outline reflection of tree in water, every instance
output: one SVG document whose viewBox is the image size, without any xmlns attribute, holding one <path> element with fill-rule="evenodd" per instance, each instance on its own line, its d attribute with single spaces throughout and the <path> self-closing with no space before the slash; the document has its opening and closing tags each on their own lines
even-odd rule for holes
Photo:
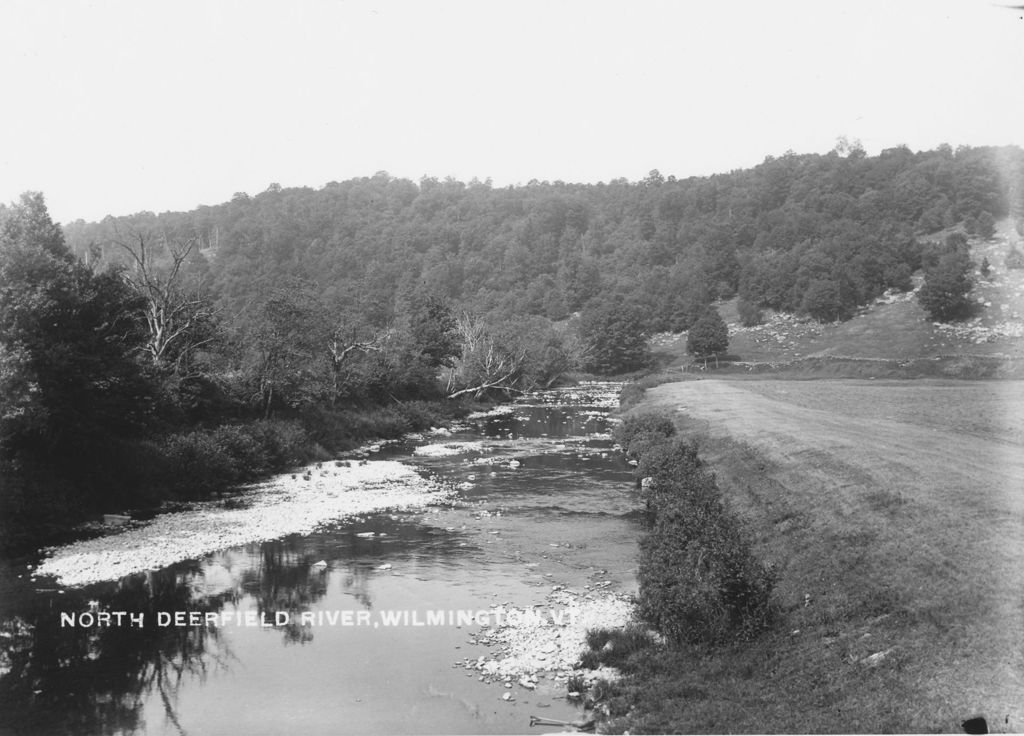
<svg viewBox="0 0 1024 736">
<path fill-rule="evenodd" d="M 242 579 L 243 587 L 255 596 L 258 612 L 272 622 L 277 611 L 289 613 L 289 624 L 278 628 L 283 631 L 286 643 L 306 643 L 313 639 L 313 627 L 301 624 L 301 614 L 307 611 L 327 593 L 329 567 L 315 565 L 321 560 L 307 549 L 284 540 L 261 544 L 259 567 L 244 572 Z M 348 563 L 349 570 L 344 579 L 345 588 L 355 588 L 355 597 L 366 607 L 370 607 L 368 572 Z"/>
<path fill-rule="evenodd" d="M 278 611 L 290 613 L 290 620 L 288 624 L 280 628 L 284 633 L 286 643 L 304 643 L 312 639 L 312 631 L 298 623 L 299 614 L 326 594 L 326 577 L 312 568 L 313 560 L 285 542 L 280 540 L 261 544 L 259 567 L 244 572 L 242 579 L 245 589 L 254 595 L 259 613 L 271 622 Z"/>
<path fill-rule="evenodd" d="M 212 668 L 226 668 L 231 657 L 215 628 L 156 626 L 158 611 L 219 611 L 225 603 L 221 597 L 196 601 L 178 568 L 129 577 L 99 594 L 99 610 L 144 613 L 145 625 L 99 627 L 61 627 L 60 613 L 90 611 L 88 596 L 82 590 L 67 590 L 65 595 L 26 595 L 4 604 L 0 630 L 0 731 L 39 733 L 102 733 L 130 732 L 146 728 L 141 718 L 143 704 L 155 692 L 162 700 L 168 719 L 181 732 L 174 709 L 178 690 L 184 679 L 203 679 Z"/>
<path fill-rule="evenodd" d="M 345 592 L 353 596 L 365 609 L 372 609 L 372 601 L 369 590 L 372 577 L 372 573 L 370 569 L 364 566 L 351 565 L 342 581 Z"/>
</svg>

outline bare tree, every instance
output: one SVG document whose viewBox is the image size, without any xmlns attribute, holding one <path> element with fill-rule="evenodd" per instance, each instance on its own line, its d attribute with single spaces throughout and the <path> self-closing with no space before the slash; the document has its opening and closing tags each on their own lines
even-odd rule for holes
<svg viewBox="0 0 1024 736">
<path fill-rule="evenodd" d="M 150 336 L 143 349 L 149 354 L 154 364 L 165 364 L 173 357 L 179 364 L 200 347 L 211 341 L 212 337 L 200 335 L 197 327 L 213 318 L 213 310 L 197 284 L 187 285 L 182 268 L 200 241 L 195 237 L 170 237 L 165 233 L 155 234 L 132 230 L 126 237 L 119 234 L 112 242 L 121 248 L 129 257 L 129 266 L 123 273 L 125 279 L 145 300 L 145 317 Z"/>
<path fill-rule="evenodd" d="M 368 337 L 360 332 L 357 328 L 345 325 L 339 325 L 329 332 L 327 339 L 327 352 L 330 363 L 332 380 L 331 389 L 331 404 L 335 403 L 340 395 L 342 388 L 344 364 L 351 355 L 357 353 L 382 352 L 381 336 L 375 334 Z"/>
<path fill-rule="evenodd" d="M 449 373 L 446 392 L 449 399 L 471 393 L 479 399 L 489 390 L 499 390 L 509 393 L 522 391 L 518 386 L 526 356 L 526 348 L 518 347 L 509 348 L 498 345 L 484 324 L 464 313 L 456 322 L 456 332 L 462 344 L 461 356 Z"/>
</svg>

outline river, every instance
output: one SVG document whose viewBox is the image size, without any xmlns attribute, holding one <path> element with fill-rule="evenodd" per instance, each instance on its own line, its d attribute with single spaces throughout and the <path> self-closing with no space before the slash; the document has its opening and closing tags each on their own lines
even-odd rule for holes
<svg viewBox="0 0 1024 736">
<path fill-rule="evenodd" d="M 552 619 L 614 594 L 634 593 L 638 529 L 637 500 L 629 467 L 612 447 L 609 413 L 618 387 L 610 383 L 530 394 L 500 413 L 470 419 L 456 427 L 368 449 L 350 460 L 397 461 L 453 491 L 447 501 L 422 508 L 364 514 L 321 526 L 313 532 L 242 545 L 117 579 L 70 588 L 33 574 L 24 564 L 0 563 L 0 732 L 118 734 L 542 733 L 552 727 L 530 727 L 530 716 L 569 721 L 580 717 L 580 705 L 566 697 L 565 674 L 535 666 L 523 677 L 480 665 L 500 663 L 504 654 L 493 624 L 513 608 L 535 610 Z M 100 612 L 115 618 L 101 626 Z"/>
</svg>

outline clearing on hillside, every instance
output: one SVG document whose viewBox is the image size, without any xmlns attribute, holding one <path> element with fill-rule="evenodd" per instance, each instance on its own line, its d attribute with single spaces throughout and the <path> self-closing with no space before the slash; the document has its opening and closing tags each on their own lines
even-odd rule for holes
<svg viewBox="0 0 1024 736">
<path fill-rule="evenodd" d="M 746 362 L 783 363 L 808 357 L 840 357 L 905 360 L 954 355 L 1024 358 L 1024 270 L 1009 268 L 1005 262 L 1012 246 L 1021 249 L 1020 239 L 1005 220 L 992 240 L 971 240 L 971 255 L 977 267 L 987 258 L 992 268 L 987 278 L 977 269 L 973 275 L 975 286 L 970 295 L 977 305 L 977 313 L 968 320 L 946 324 L 929 321 L 916 296 L 924 277 L 919 273 L 913 278 L 914 290 L 906 293 L 889 293 L 859 311 L 849 321 L 820 324 L 811 318 L 767 312 L 765 324 L 749 327 L 741 326 L 735 298 L 718 307 L 729 326 L 729 353 Z M 686 333 L 657 335 L 653 341 L 654 349 L 671 356 L 671 365 L 689 364 L 691 358 L 685 353 Z M 937 235 L 922 239 L 942 239 Z"/>
</svg>

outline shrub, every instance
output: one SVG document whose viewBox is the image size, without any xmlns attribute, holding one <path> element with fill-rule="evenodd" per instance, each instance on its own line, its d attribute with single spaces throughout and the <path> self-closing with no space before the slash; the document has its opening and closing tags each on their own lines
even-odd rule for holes
<svg viewBox="0 0 1024 736">
<path fill-rule="evenodd" d="M 290 420 L 262 420 L 250 425 L 250 431 L 254 433 L 262 447 L 262 453 L 269 467 L 279 469 L 298 464 L 309 459 L 309 450 L 310 438 L 299 422 Z"/>
<path fill-rule="evenodd" d="M 303 423 L 311 440 L 333 451 L 347 450 L 373 438 L 396 438 L 408 432 L 441 424 L 464 411 L 466 405 L 458 402 L 448 401 L 422 401 L 418 400 L 392 404 L 388 406 L 369 406 L 364 408 L 348 409 L 312 408 L 303 415 Z"/>
<path fill-rule="evenodd" d="M 279 470 L 308 458 L 309 437 L 297 422 L 278 420 L 264 420 L 245 425 L 225 425 L 212 429 L 173 434 L 153 446 L 160 459 L 152 474 L 157 483 L 179 497 L 203 497 L 241 483 L 253 480 L 270 471 Z"/>
<path fill-rule="evenodd" d="M 643 489 L 649 520 L 653 522 L 659 513 L 673 513 L 679 504 L 684 504 L 691 513 L 688 517 L 684 516 L 676 524 L 685 529 L 692 523 L 701 523 L 702 514 L 691 512 L 720 503 L 720 495 L 714 476 L 699 457 L 694 443 L 683 440 L 663 441 L 644 444 L 637 468 L 637 474 L 642 478 L 651 478 L 648 486 Z"/>
<path fill-rule="evenodd" d="M 723 503 L 716 479 L 700 458 L 695 444 L 674 436 L 675 428 L 668 416 L 653 414 L 643 414 L 628 418 L 619 429 L 627 451 L 638 455 L 637 475 L 651 480 L 643 489 L 651 529 L 641 542 L 638 607 L 640 617 L 673 642 L 711 644 L 730 640 L 750 638 L 768 622 L 774 577 L 755 557 L 740 522 Z M 595 633 L 592 646 L 603 636 Z"/>
<path fill-rule="evenodd" d="M 673 436 L 676 431 L 675 425 L 670 415 L 664 412 L 654 411 L 649 411 L 626 416 L 623 420 L 613 431 L 613 435 L 617 443 L 621 445 L 627 457 L 631 459 L 639 459 L 641 444 Z"/>
<path fill-rule="evenodd" d="M 695 442 L 685 439 L 670 436 L 660 438 L 660 441 L 648 443 L 640 455 L 636 473 L 642 477 L 651 477 L 655 483 L 674 484 L 678 479 L 693 477 L 704 464 L 698 455 L 698 448 Z"/>
<path fill-rule="evenodd" d="M 652 530 L 642 541 L 639 575 L 640 592 L 638 604 L 640 616 L 668 638 L 678 643 L 714 643 L 735 639 L 748 639 L 765 625 L 768 618 L 770 597 L 774 582 L 772 573 L 757 561 L 736 520 L 718 503 L 705 501 L 700 507 L 693 507 L 681 498 L 668 502 L 676 507 L 672 513 L 659 512 Z"/>
<path fill-rule="evenodd" d="M 413 429 L 420 429 L 444 423 L 450 416 L 442 411 L 439 403 L 419 400 L 414 400 L 402 403 L 398 408 L 404 416 L 409 426 Z"/>
<path fill-rule="evenodd" d="M 595 629 L 587 632 L 586 641 L 588 648 L 581 659 L 581 663 L 588 669 L 595 669 L 603 665 L 617 668 L 623 672 L 635 671 L 639 663 L 638 658 L 644 656 L 655 644 L 655 639 L 649 631 L 639 626 L 632 625 L 621 629 Z"/>
<path fill-rule="evenodd" d="M 166 462 L 163 483 L 177 497 L 205 497 L 235 482 L 233 460 L 222 453 L 210 431 L 196 431 L 172 435 L 163 441 L 163 456 Z"/>
</svg>

